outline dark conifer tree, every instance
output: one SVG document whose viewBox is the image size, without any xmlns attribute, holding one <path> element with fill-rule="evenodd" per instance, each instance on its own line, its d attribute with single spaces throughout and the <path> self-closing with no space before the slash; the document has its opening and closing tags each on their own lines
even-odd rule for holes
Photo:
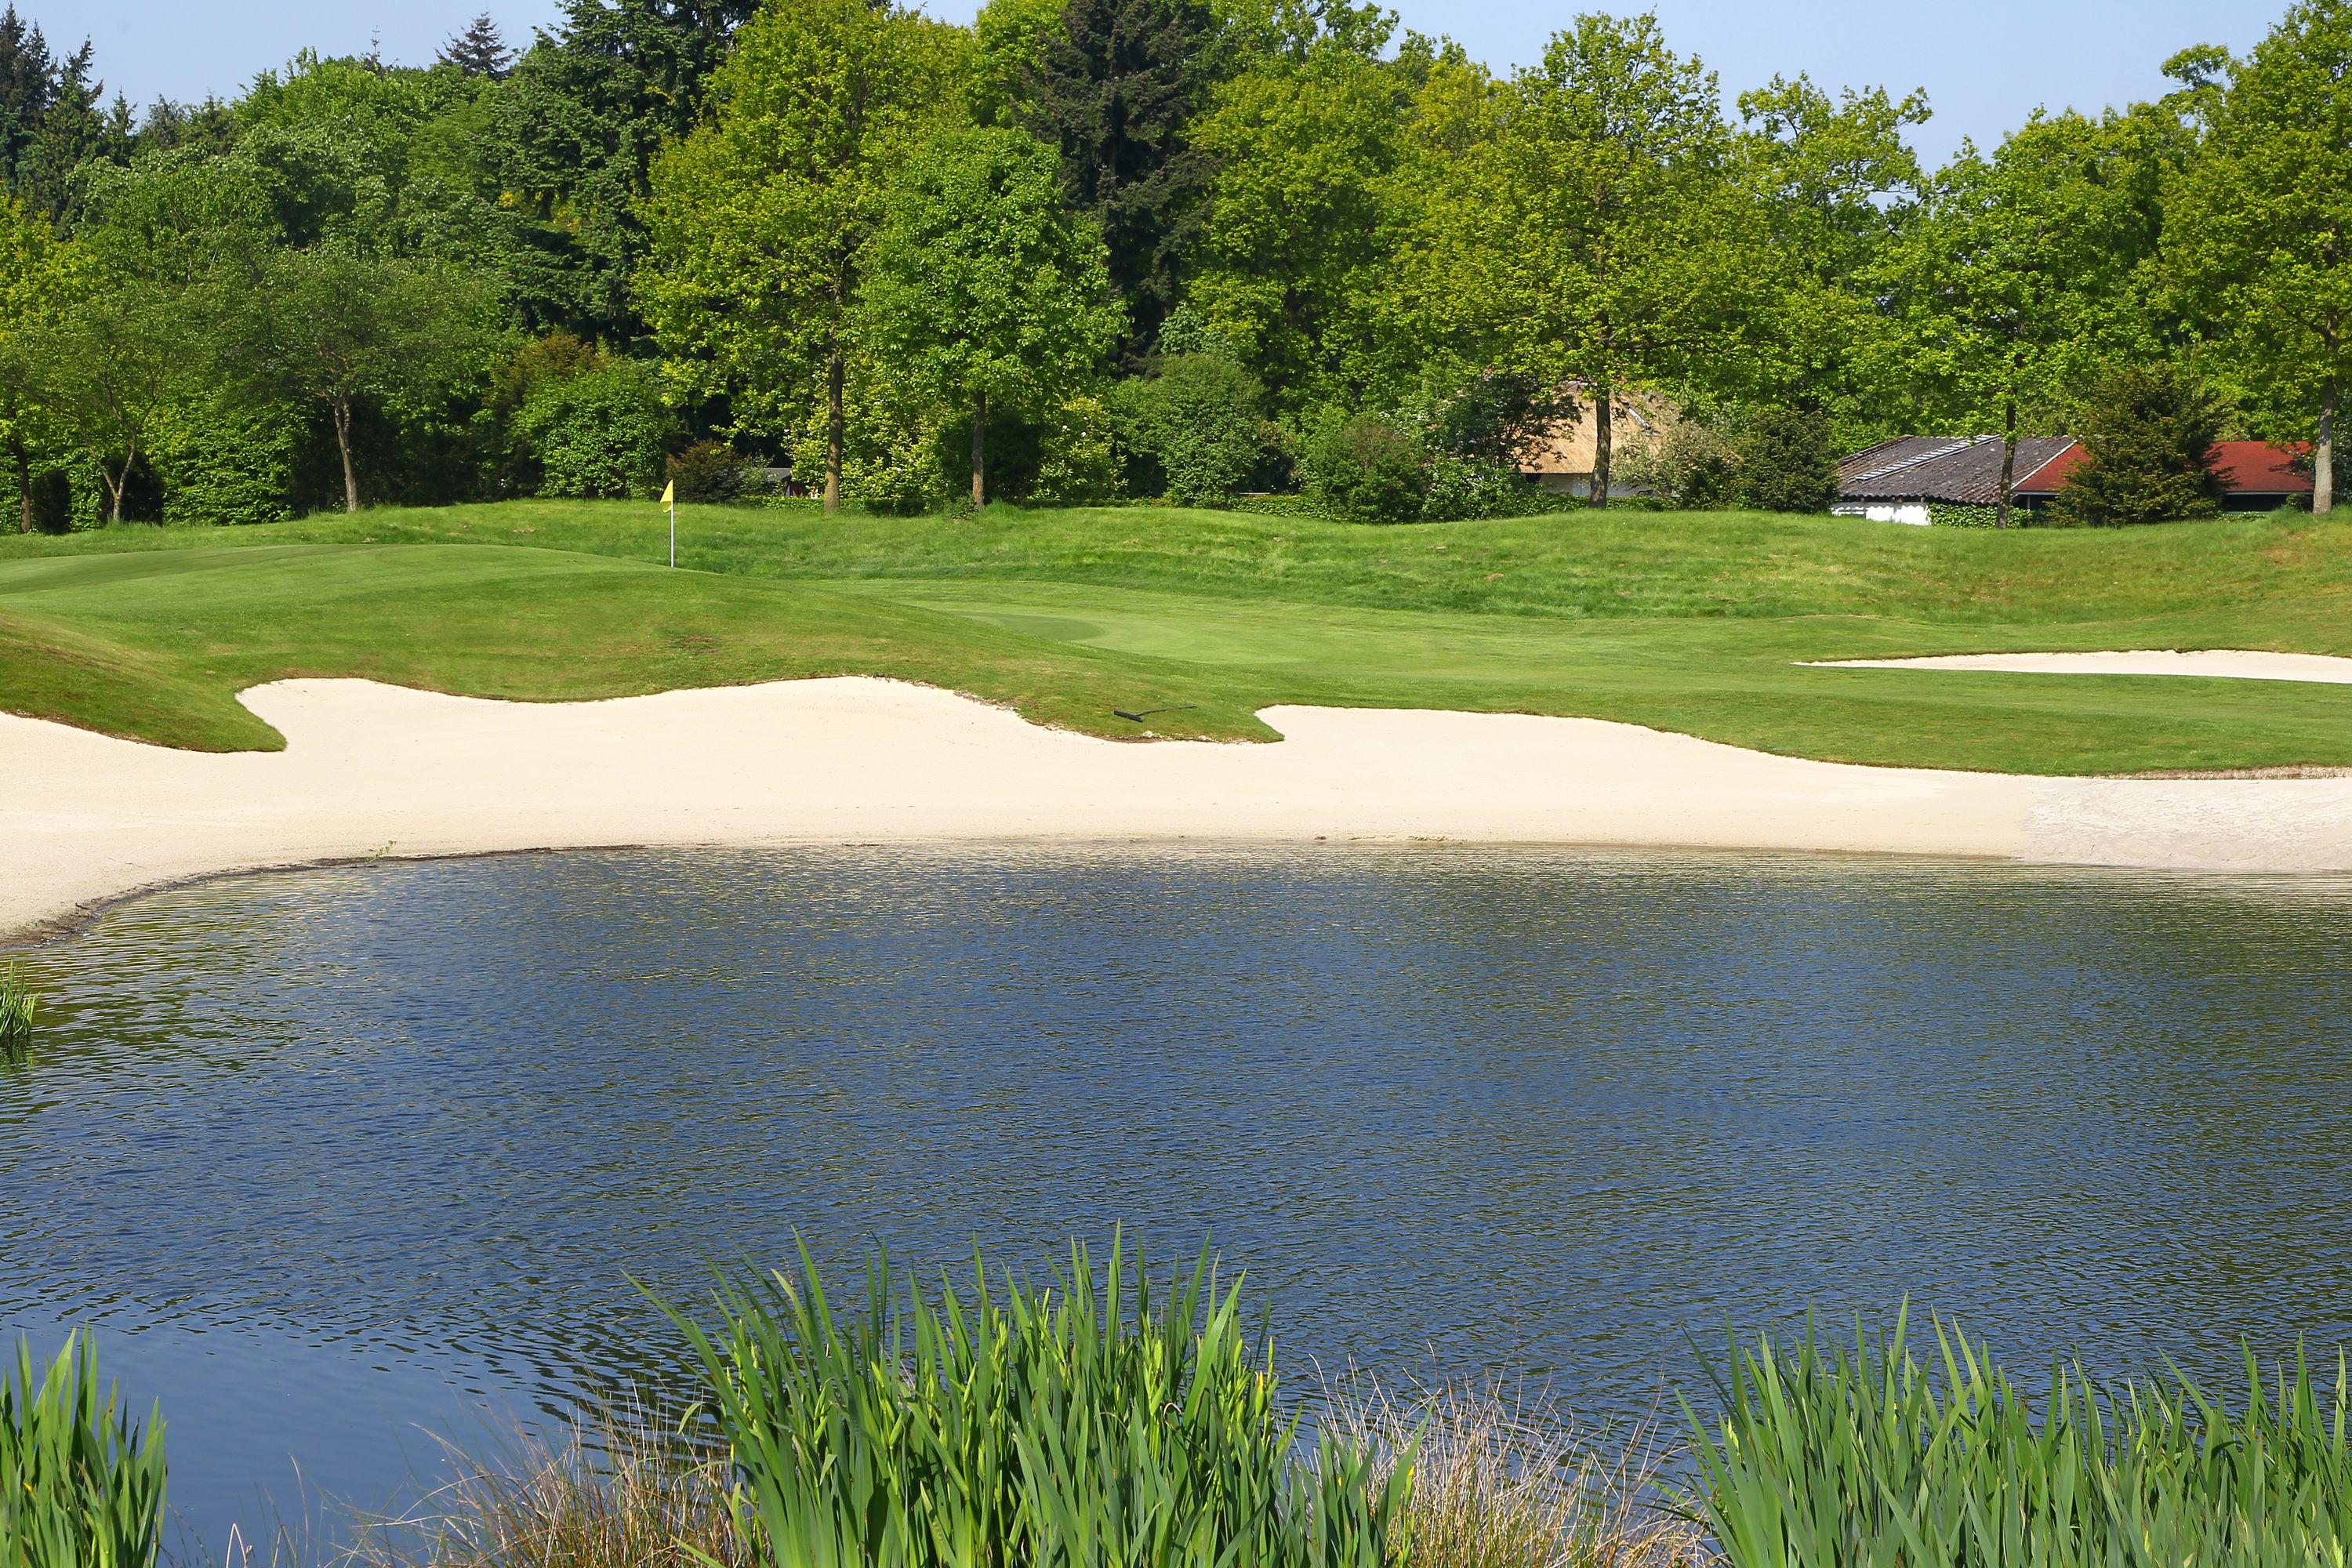
<svg viewBox="0 0 2352 1568">
<path fill-rule="evenodd" d="M 450 38 L 438 54 L 439 63 L 453 66 L 467 76 L 478 76 L 499 81 L 507 76 L 515 56 L 506 46 L 493 19 L 487 12 L 478 16 L 466 29 Z"/>
<path fill-rule="evenodd" d="M 495 105 L 493 142 L 486 150 L 504 188 L 528 197 L 545 224 L 541 235 L 550 251 L 541 284 L 521 301 L 535 328 L 561 327 L 594 341 L 621 344 L 643 331 L 629 294 L 629 279 L 644 241 L 633 205 L 646 194 L 651 159 L 665 138 L 690 129 L 701 112 L 703 81 L 723 58 L 735 28 L 757 9 L 757 0 L 565 0 L 565 23 L 552 34 L 543 33 L 515 66 Z"/>
<path fill-rule="evenodd" d="M 1035 106 L 1031 130 L 1060 150 L 1071 200 L 1101 222 L 1112 279 L 1127 305 L 1128 329 L 1119 357 L 1131 367 L 1139 364 L 1153 348 L 1160 324 L 1176 305 L 1182 253 L 1197 225 L 1213 168 L 1208 157 L 1190 145 L 1183 133 L 1214 84 L 1219 22 L 1203 0 L 1070 0 L 1062 36 L 1055 40 L 1031 82 Z"/>
<path fill-rule="evenodd" d="M 2126 368 L 2106 378 L 2087 399 L 2080 438 L 2089 459 L 2067 477 L 2052 506 L 2052 521 L 2062 525 L 2128 525 L 2216 516 L 2225 490 L 2210 466 L 2212 446 L 2221 426 L 2221 408 L 2194 378 L 2169 365 Z"/>
</svg>

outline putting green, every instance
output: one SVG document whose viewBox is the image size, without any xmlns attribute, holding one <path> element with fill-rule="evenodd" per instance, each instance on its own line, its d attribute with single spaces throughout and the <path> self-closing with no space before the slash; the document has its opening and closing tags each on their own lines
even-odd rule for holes
<svg viewBox="0 0 2352 1568">
<path fill-rule="evenodd" d="M 281 676 L 357 676 L 465 694 L 550 701 L 818 675 L 891 675 L 973 694 L 1036 720 L 1115 737 L 1137 732 L 1117 711 L 1162 708 L 1155 731 L 1213 739 L 1269 739 L 1255 711 L 1282 702 L 1520 711 L 1616 720 L 1783 753 L 1860 763 L 2059 773 L 2352 764 L 2352 689 L 2152 677 L 1807 668 L 1800 661 L 1977 652 L 2222 647 L 2352 653 L 2352 524 L 2261 519 L 2107 533 L 2003 535 L 1756 516 L 1521 520 L 1397 530 L 1142 508 L 916 521 L 690 508 L 681 518 L 683 571 L 664 570 L 645 506 L 538 501 L 430 510 L 385 510 L 237 531 L 127 529 L 61 539 L 0 539 L 0 708 L 169 744 L 236 750 L 280 743 L 233 695 Z"/>
</svg>

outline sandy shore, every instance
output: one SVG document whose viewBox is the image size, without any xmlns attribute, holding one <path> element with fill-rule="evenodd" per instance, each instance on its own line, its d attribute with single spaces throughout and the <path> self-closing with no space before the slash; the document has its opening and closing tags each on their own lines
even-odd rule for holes
<svg viewBox="0 0 2352 1568">
<path fill-rule="evenodd" d="M 1934 656 L 1904 658 L 1818 661 L 1819 667 L 1972 670 L 2027 673 L 2185 676 L 2352 684 L 2352 658 L 2239 650 L 2128 650 L 2100 652 L 2014 653 Z"/>
<path fill-rule="evenodd" d="M 1789 759 L 1601 721 L 1463 713 L 1276 708 L 1264 717 L 1287 739 L 1275 745 L 1126 744 L 1037 728 L 1007 712 L 929 688 L 848 678 L 691 691 L 596 703 L 534 705 L 447 697 L 353 680 L 294 680 L 250 689 L 244 700 L 289 740 L 283 753 L 205 754 L 170 751 L 0 713 L 0 935 L 26 936 L 134 891 L 207 874 L 382 855 L 400 858 L 561 847 L 998 839 L 1408 839 L 1891 852 L 2139 866 L 2273 870 L 2352 869 L 2352 781 L 2059 780 L 1861 767 Z"/>
</svg>

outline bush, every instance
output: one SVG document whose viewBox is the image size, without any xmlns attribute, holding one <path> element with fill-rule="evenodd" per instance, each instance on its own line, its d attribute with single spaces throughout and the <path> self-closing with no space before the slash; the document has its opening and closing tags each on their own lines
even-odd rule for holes
<svg viewBox="0 0 2352 1568">
<path fill-rule="evenodd" d="M 1386 416 L 1328 410 L 1302 442 L 1297 461 L 1308 497 L 1328 510 L 1355 521 L 1378 523 L 1411 522 L 1421 519 L 1429 484 L 1424 450 L 1418 433 Z"/>
<path fill-rule="evenodd" d="M 1038 466 L 1030 500 L 1045 505 L 1079 505 L 1110 500 L 1118 495 L 1119 465 L 1113 418 L 1105 402 L 1094 396 L 1071 396 L 1048 411 L 1045 419 Z"/>
<path fill-rule="evenodd" d="M 1270 440 L 1259 409 L 1263 391 L 1254 377 L 1235 362 L 1218 354 L 1186 353 L 1164 356 L 1154 376 L 1120 384 L 1118 406 L 1126 442 L 1158 463 L 1168 499 L 1181 505 L 1227 506 L 1263 458 Z"/>
<path fill-rule="evenodd" d="M 1412 1452 L 1394 1464 L 1327 1429 L 1308 1459 L 1297 1452 L 1298 1419 L 1280 1415 L 1270 1346 L 1248 1343 L 1236 1286 L 1221 1293 L 1206 1259 L 1160 1294 L 1116 1246 L 1100 1275 L 1082 1247 L 1050 1290 L 993 1285 L 978 1259 L 971 1293 L 897 1300 L 884 1261 L 869 1262 L 864 1310 L 835 1315 L 814 1264 L 720 1294 L 725 1321 L 714 1336 L 680 1315 L 741 1484 L 736 1495 L 741 1537 L 761 1541 L 773 1564 L 1121 1563 L 1139 1568 L 1233 1563 L 1260 1568 L 1353 1568 L 1390 1562 L 1412 1483 Z"/>
<path fill-rule="evenodd" d="M 2225 490 L 2210 468 L 2211 447 L 2221 428 L 2222 409 L 2197 381 L 2171 366 L 2124 368 L 2103 380 L 2084 405 L 2080 437 L 2089 459 L 2067 477 L 2052 505 L 2050 521 L 2056 525 L 2118 526 L 2211 517 L 2219 513 Z"/>
<path fill-rule="evenodd" d="M 1750 508 L 1768 511 L 1816 514 L 1828 512 L 1838 494 L 1837 453 L 1830 421 L 1821 414 L 1793 408 L 1775 407 L 1761 410 L 1751 418 L 1739 442 L 1738 487 L 1741 500 Z"/>
<path fill-rule="evenodd" d="M 95 1351 L 85 1335 L 69 1334 L 63 1349 L 37 1384 L 29 1344 L 20 1340 L 14 1375 L 0 1373 L 0 1552 L 9 1568 L 144 1568 L 154 1562 L 160 1542 L 166 1478 L 161 1415 L 152 1415 L 143 1431 L 119 1407 L 114 1390 L 100 1391 Z"/>
<path fill-rule="evenodd" d="M 1509 465 L 1487 459 L 1440 454 L 1426 464 L 1425 489 L 1420 514 L 1423 521 L 1444 521 L 1517 515 L 1528 510 L 1532 489 Z"/>
<path fill-rule="evenodd" d="M 725 442 L 705 440 L 693 444 L 667 459 L 667 472 L 678 501 L 723 502 L 740 499 L 749 483 L 751 464 Z"/>
<path fill-rule="evenodd" d="M 1706 420 L 1688 416 L 1673 419 L 1654 440 L 1626 445 L 1613 463 L 1614 479 L 1654 499 L 1662 507 L 1678 510 L 1706 510 L 1728 505 L 1738 495 L 1743 458 L 1731 434 Z"/>
<path fill-rule="evenodd" d="M 541 380 L 531 386 L 516 418 L 516 428 L 535 454 L 541 468 L 540 494 L 557 497 L 614 498 L 648 493 L 662 468 L 664 449 L 676 421 L 663 402 L 650 368 L 632 360 L 615 360 L 569 378 Z"/>
<path fill-rule="evenodd" d="M 206 525 L 267 523 L 291 518 L 295 457 L 303 433 L 303 421 L 296 410 L 270 404 L 239 405 L 226 401 L 188 403 L 171 408 L 152 436 L 155 468 L 163 487 L 163 515 L 165 522 Z"/>
</svg>

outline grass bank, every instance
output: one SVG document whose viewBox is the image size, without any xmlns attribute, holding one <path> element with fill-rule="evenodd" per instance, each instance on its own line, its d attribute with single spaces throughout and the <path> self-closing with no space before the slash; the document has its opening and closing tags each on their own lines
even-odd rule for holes
<svg viewBox="0 0 2352 1568">
<path fill-rule="evenodd" d="M 276 738 L 232 700 L 243 686 L 289 674 L 357 675 L 466 694 L 551 700 L 819 674 L 895 674 L 1007 704 L 1030 718 L 1108 736 L 1138 733 L 1113 711 L 1160 708 L 1160 732 L 1220 739 L 1267 739 L 1255 710 L 1284 702 L 1545 713 L 1623 721 L 1768 751 L 1846 762 L 2053 773 L 2352 764 L 2352 690 L 2272 682 L 1801 668 L 1807 659 L 2153 647 L 2352 654 L 2352 523 L 2261 518 L 2115 531 L 1928 530 L 1748 514 L 1588 514 L 1381 529 L 1234 513 L 1142 508 L 1010 511 L 965 520 L 824 516 L 810 509 L 681 508 L 679 574 L 661 570 L 667 535 L 657 510 L 643 504 L 526 501 L 436 510 L 387 510 L 246 530 L 125 529 L 70 537 L 0 539 L 0 702 L 12 710 L 171 744 L 218 749 L 271 746 Z"/>
</svg>

